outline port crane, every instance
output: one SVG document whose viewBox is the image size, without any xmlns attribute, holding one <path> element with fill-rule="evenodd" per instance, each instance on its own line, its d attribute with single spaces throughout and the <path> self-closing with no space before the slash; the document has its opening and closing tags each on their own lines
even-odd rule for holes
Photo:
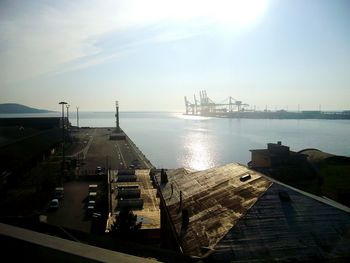
<svg viewBox="0 0 350 263">
<path fill-rule="evenodd" d="M 247 106 L 248 108 L 249 104 L 243 103 L 242 101 L 238 100 L 235 99 L 230 96 L 228 99 L 229 101 L 228 106 L 229 104 L 229 112 L 232 112 L 234 107 L 237 107 L 237 111 L 240 112 L 240 111 L 244 111 L 244 107 Z"/>
<path fill-rule="evenodd" d="M 197 114 L 197 111 L 194 109 L 196 109 L 195 104 L 191 103 L 187 98 L 188 97 L 184 96 L 185 106 L 186 111 L 186 115 L 190 114 L 195 115 Z"/>
<path fill-rule="evenodd" d="M 207 92 L 204 90 L 199 92 L 199 104 L 195 94 L 194 95 L 194 103 L 192 103 L 188 100 L 186 96 L 184 97 L 185 101 L 186 114 L 199 115 L 205 115 L 213 113 L 213 114 L 221 112 L 233 112 L 235 111 L 240 112 L 245 110 L 244 106 L 245 107 L 249 105 L 239 100 L 237 100 L 230 96 L 221 103 L 216 103 L 208 97 Z"/>
</svg>

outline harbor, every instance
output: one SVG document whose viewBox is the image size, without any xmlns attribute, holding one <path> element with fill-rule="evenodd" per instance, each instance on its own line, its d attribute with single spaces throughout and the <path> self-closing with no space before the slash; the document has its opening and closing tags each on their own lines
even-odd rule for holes
<svg viewBox="0 0 350 263">
<path fill-rule="evenodd" d="M 197 98 L 195 94 L 194 94 L 192 103 L 185 95 L 184 99 L 185 105 L 185 115 L 191 115 L 208 117 L 229 118 L 259 119 L 323 119 L 346 120 L 350 120 L 350 110 L 336 111 L 321 111 L 321 105 L 319 106 L 319 110 L 300 110 L 300 105 L 298 105 L 298 111 L 288 111 L 288 106 L 287 109 L 273 110 L 268 110 L 267 104 L 264 110 L 260 111 L 255 109 L 255 107 L 249 107 L 250 105 L 240 100 L 235 99 L 231 96 L 221 102 L 217 103 L 208 97 L 207 92 L 204 90 L 199 92 L 199 101 Z"/>
<path fill-rule="evenodd" d="M 167 1 L 118 0 L 105 2 L 93 1 L 1 1 L 0 97 L 0 227 L 1 261 L 66 263 L 73 262 L 95 263 L 100 262 L 238 263 L 259 262 L 350 262 L 350 73 L 350 11 L 348 1 L 275 1 L 271 0 Z"/>
<path fill-rule="evenodd" d="M 67 117 L 17 119 L 11 118 L 0 120 L 3 130 L 13 131 L 3 140 L 0 157 L 9 161 L 3 165 L 6 169 L 2 176 L 2 186 L 4 197 L 0 203 L 2 223 L 10 224 L 72 241 L 78 244 L 85 243 L 94 246 L 92 252 L 98 247 L 144 258 L 152 258 L 162 261 L 172 262 L 221 261 L 225 259 L 247 261 L 259 259 L 270 261 L 274 259 L 285 260 L 292 258 L 301 261 L 312 259 L 341 259 L 349 257 L 347 249 L 349 241 L 335 229 L 348 226 L 350 210 L 346 205 L 347 190 L 333 183 L 320 185 L 320 179 L 323 175 L 322 170 L 315 172 L 320 165 L 336 176 L 339 169 L 347 170 L 349 157 L 332 155 L 316 150 L 303 150 L 297 154 L 281 143 L 269 143 L 267 149 L 253 149 L 249 167 L 232 161 L 226 164 L 197 170 L 186 167 L 172 169 L 154 166 L 120 126 L 119 106 L 117 102 L 114 127 L 94 127 L 73 125 Z M 302 175 L 295 186 L 293 178 L 286 176 L 285 167 Z M 329 213 L 337 220 L 328 224 L 326 232 L 312 223 L 323 225 Z M 279 245 L 266 241 L 271 235 L 284 236 Z M 298 211 L 306 205 L 308 209 L 299 214 L 299 220 L 294 220 L 295 212 L 290 210 L 291 203 Z M 317 253 L 326 245 L 318 243 L 321 237 L 329 248 L 321 254 Z M 322 160 L 309 163 L 308 158 L 323 155 Z M 331 254 L 333 241 L 337 243 L 338 255 Z M 298 240 L 308 240 L 313 245 L 307 248 Z M 52 246 L 56 253 L 63 254 L 62 246 Z M 306 192 L 302 183 L 303 177 L 308 178 Z M 203 152 L 199 152 L 201 162 L 207 161 Z M 12 235 L 18 230 L 4 226 Z M 21 163 L 16 170 L 11 160 Z M 40 242 L 36 246 L 43 250 L 46 245 Z M 194 141 L 188 140 L 190 147 L 195 148 Z M 315 184 L 320 188 L 315 192 L 311 184 Z M 29 241 L 36 233 L 27 233 Z M 71 250 L 66 257 L 79 253 Z M 270 220 L 274 220 L 274 229 L 270 228 Z M 297 254 L 301 248 L 306 252 L 302 255 Z M 287 184 L 283 183 L 286 177 L 291 180 Z M 226 245 L 235 249 L 227 252 Z M 31 155 L 22 155 L 21 152 L 31 152 Z M 334 202 L 339 197 L 343 204 Z M 244 239 L 244 235 L 249 235 L 249 240 Z M 331 182 L 325 176 L 323 181 Z M 339 187 L 339 193 L 332 192 Z M 259 236 L 253 230 L 258 228 Z M 322 195 L 332 196 L 333 200 Z M 312 229 L 311 235 L 306 229 Z M 61 192 L 56 196 L 58 188 Z M 288 226 L 283 222 L 291 222 Z M 38 147 L 32 147 L 39 142 Z"/>
</svg>

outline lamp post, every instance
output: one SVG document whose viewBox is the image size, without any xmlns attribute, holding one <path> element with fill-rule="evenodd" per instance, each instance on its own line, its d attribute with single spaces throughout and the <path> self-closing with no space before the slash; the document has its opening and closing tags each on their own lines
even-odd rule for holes
<svg viewBox="0 0 350 263">
<path fill-rule="evenodd" d="M 77 129 L 79 129 L 79 107 L 76 107 L 77 111 Z"/>
<path fill-rule="evenodd" d="M 65 158 L 65 134 L 64 127 L 65 129 L 64 112 L 64 105 L 65 105 L 68 103 L 63 101 L 58 103 L 62 105 L 62 157 L 61 174 L 61 182 L 62 184 L 63 173 L 64 175 Z"/>
<path fill-rule="evenodd" d="M 68 104 L 66 105 L 67 115 L 67 131 L 69 128 L 69 109 L 70 105 Z"/>
<path fill-rule="evenodd" d="M 116 121 L 116 132 L 118 133 L 120 132 L 119 121 L 119 104 L 117 100 L 116 102 L 116 115 L 115 113 Z"/>
</svg>

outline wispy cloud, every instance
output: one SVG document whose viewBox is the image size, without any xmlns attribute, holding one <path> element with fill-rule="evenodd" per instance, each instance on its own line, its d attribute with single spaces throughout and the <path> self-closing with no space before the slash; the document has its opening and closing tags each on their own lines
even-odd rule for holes
<svg viewBox="0 0 350 263">
<path fill-rule="evenodd" d="M 0 76 L 2 84 L 18 80 L 22 80 L 48 73 L 59 73 L 86 68 L 112 60 L 131 53 L 141 44 L 166 42 L 184 39 L 203 33 L 203 26 L 214 21 L 228 13 L 223 8 L 227 7 L 228 0 L 210 1 L 184 1 L 150 0 L 146 1 L 140 0 L 98 1 L 86 1 L 30 2 L 25 4 L 21 2 L 11 1 L 7 4 L 0 4 L 2 11 L 0 21 L 0 63 L 1 71 Z M 113 34 L 115 39 L 126 32 L 136 32 L 141 28 L 151 27 L 164 21 L 187 26 L 169 26 L 161 27 L 146 36 L 141 34 L 130 42 L 120 44 L 117 40 L 114 44 L 117 48 L 107 49 L 99 44 L 100 39 L 109 34 Z M 204 19 L 205 23 L 197 23 Z M 213 6 L 219 8 L 213 11 Z M 197 25 L 194 27 L 188 26 L 192 24 Z M 238 6 L 230 5 L 234 9 Z M 233 1 L 238 3 L 243 1 Z"/>
</svg>

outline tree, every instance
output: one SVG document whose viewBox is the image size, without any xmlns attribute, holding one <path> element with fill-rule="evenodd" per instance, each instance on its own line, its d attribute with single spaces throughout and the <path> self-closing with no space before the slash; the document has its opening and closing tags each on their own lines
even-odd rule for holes
<svg viewBox="0 0 350 263">
<path fill-rule="evenodd" d="M 123 208 L 120 212 L 116 219 L 115 223 L 112 226 L 112 233 L 116 233 L 120 235 L 128 235 L 132 233 L 137 231 L 141 227 L 141 223 L 136 224 L 137 218 L 137 216 L 128 208 Z"/>
</svg>

